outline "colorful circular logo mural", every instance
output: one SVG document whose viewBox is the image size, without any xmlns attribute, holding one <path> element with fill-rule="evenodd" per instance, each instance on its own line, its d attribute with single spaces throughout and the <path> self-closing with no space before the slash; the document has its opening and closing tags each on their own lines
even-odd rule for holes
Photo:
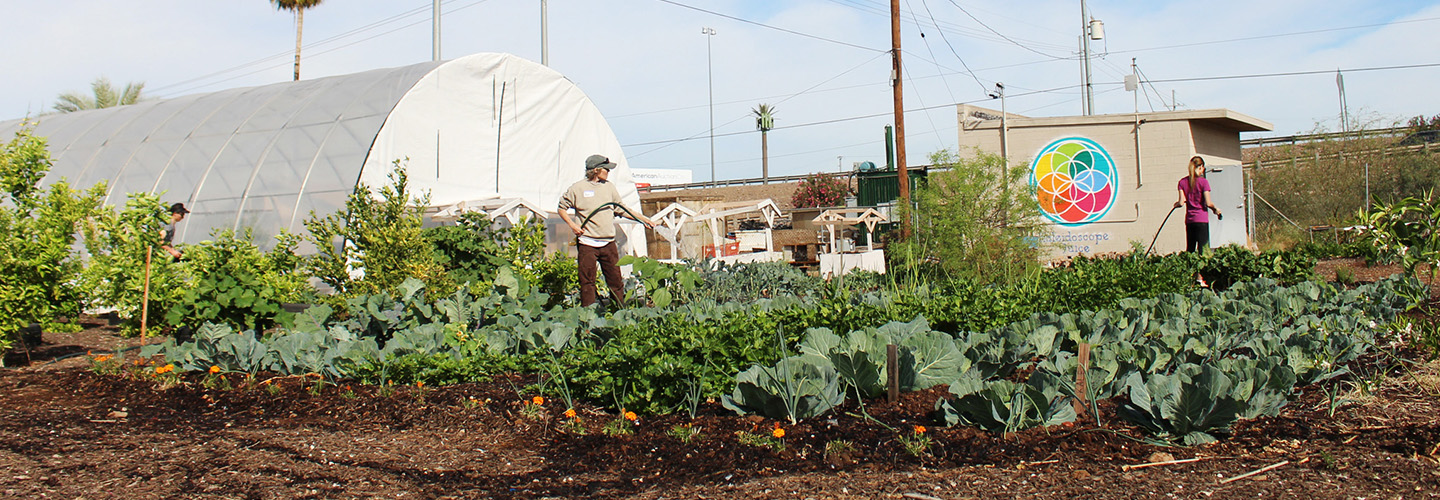
<svg viewBox="0 0 1440 500">
<path fill-rule="evenodd" d="M 1092 223 L 1102 218 L 1114 204 L 1119 179 L 1113 158 L 1097 143 L 1089 139 L 1072 137 L 1056 140 L 1042 149 L 1032 164 L 1031 184 L 1037 188 L 1037 197 L 1041 211 L 1048 218 L 1062 225 L 1075 226 Z"/>
</svg>

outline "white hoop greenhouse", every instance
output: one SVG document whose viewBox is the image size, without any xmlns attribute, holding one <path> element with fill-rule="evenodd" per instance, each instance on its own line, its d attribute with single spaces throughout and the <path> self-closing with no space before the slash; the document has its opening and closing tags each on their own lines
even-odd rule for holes
<svg viewBox="0 0 1440 500">
<path fill-rule="evenodd" d="M 65 178 L 77 188 L 108 182 L 107 204 L 121 204 L 130 192 L 162 193 L 164 203 L 183 202 L 193 211 L 177 232 L 179 242 L 196 243 L 217 229 L 253 229 L 256 242 L 266 247 L 281 229 L 300 233 L 311 211 L 322 216 L 343 209 L 345 199 L 360 182 L 379 190 L 394 160 L 402 160 L 413 188 L 429 193 L 432 207 L 492 198 L 520 198 L 552 212 L 565 188 L 582 177 L 587 155 L 604 154 L 621 165 L 611 175 L 626 202 L 637 208 L 640 201 L 618 141 L 594 104 L 569 80 L 547 67 L 508 54 L 477 54 L 453 60 L 138 103 L 134 105 L 38 117 L 35 133 L 48 139 L 55 165 L 43 183 Z M 25 121 L 0 122 L 0 138 L 12 137 Z M 631 237 L 643 238 L 643 232 L 631 228 Z"/>
</svg>

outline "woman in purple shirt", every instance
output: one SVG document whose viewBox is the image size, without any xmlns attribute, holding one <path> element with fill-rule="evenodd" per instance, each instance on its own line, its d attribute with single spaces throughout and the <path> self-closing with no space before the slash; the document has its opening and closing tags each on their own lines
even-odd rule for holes
<svg viewBox="0 0 1440 500">
<path fill-rule="evenodd" d="M 1211 187 L 1205 176 L 1205 161 L 1199 156 L 1195 156 L 1190 159 L 1188 176 L 1180 179 L 1177 188 L 1179 198 L 1173 207 L 1178 208 L 1185 206 L 1186 210 L 1185 217 L 1187 240 L 1187 252 L 1200 252 L 1209 247 L 1209 229 L 1207 209 L 1214 212 L 1217 217 L 1221 217 L 1221 212 L 1212 202 L 1210 196 Z"/>
</svg>

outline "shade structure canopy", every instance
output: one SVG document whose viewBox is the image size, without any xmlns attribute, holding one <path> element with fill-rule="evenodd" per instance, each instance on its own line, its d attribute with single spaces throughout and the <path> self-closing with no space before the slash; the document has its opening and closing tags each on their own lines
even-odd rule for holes
<svg viewBox="0 0 1440 500">
<path fill-rule="evenodd" d="M 175 234 L 180 243 L 196 243 L 219 229 L 253 229 L 256 242 L 265 247 L 282 229 L 301 233 L 312 212 L 321 217 L 343 209 L 346 198 L 361 182 L 377 193 L 396 160 L 406 169 L 412 188 L 427 193 L 432 207 L 485 198 L 516 198 L 553 211 L 566 187 L 583 177 L 585 157 L 599 153 L 620 164 L 609 176 L 627 203 L 638 208 L 639 199 L 620 145 L 598 109 L 578 87 L 551 68 L 507 54 L 483 53 L 450 60 L 338 76 L 142 102 L 133 105 L 32 118 L 35 133 L 48 139 L 55 165 L 41 184 L 49 184 L 63 178 L 80 188 L 107 182 L 107 203 L 123 204 L 127 192 L 162 193 L 164 203 L 185 202 L 192 212 Z M 0 137 L 11 137 L 27 120 L 0 121 Z"/>
</svg>

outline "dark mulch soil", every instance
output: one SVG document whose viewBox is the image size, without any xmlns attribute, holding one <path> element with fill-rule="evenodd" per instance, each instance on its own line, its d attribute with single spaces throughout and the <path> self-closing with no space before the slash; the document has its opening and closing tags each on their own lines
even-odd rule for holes
<svg viewBox="0 0 1440 500">
<path fill-rule="evenodd" d="M 28 367 L 0 371 L 0 494 L 24 498 L 783 498 L 1127 498 L 1170 496 L 1184 498 L 1440 498 L 1440 362 L 1389 373 L 1373 396 L 1355 394 L 1331 416 L 1328 397 L 1312 387 L 1278 417 L 1242 422 L 1221 442 L 1189 449 L 1142 442 L 1143 433 L 1114 417 L 1113 407 L 1102 406 L 1101 421 L 997 436 L 972 429 L 935 427 L 929 415 L 943 389 L 904 394 L 898 403 L 869 402 L 866 420 L 854 406 L 794 426 L 786 424 L 783 451 L 740 444 L 736 432 L 769 435 L 777 422 L 757 417 L 737 417 L 708 402 L 693 422 L 686 414 L 640 418 L 631 435 L 609 436 L 601 428 L 618 417 L 591 407 L 580 410 L 584 435 L 564 427 L 563 404 L 548 400 L 539 419 L 525 415 L 521 393 L 531 380 L 516 375 L 483 383 L 441 387 L 323 386 L 316 395 L 308 379 L 224 377 L 230 389 L 205 388 L 205 375 L 186 374 L 179 385 L 166 388 L 151 375 L 125 377 L 92 373 L 86 353 L 133 345 L 99 324 L 80 334 L 46 334 L 47 344 L 32 351 Z M 919 458 L 906 453 L 896 438 L 922 424 L 934 444 Z M 688 444 L 669 434 L 673 425 L 698 427 L 700 435 Z M 847 442 L 852 450 L 826 454 L 827 442 Z M 1278 463 L 1283 465 L 1239 481 L 1225 480 Z M 1132 466 L 1173 459 L 1201 460 L 1142 468 Z"/>
</svg>

